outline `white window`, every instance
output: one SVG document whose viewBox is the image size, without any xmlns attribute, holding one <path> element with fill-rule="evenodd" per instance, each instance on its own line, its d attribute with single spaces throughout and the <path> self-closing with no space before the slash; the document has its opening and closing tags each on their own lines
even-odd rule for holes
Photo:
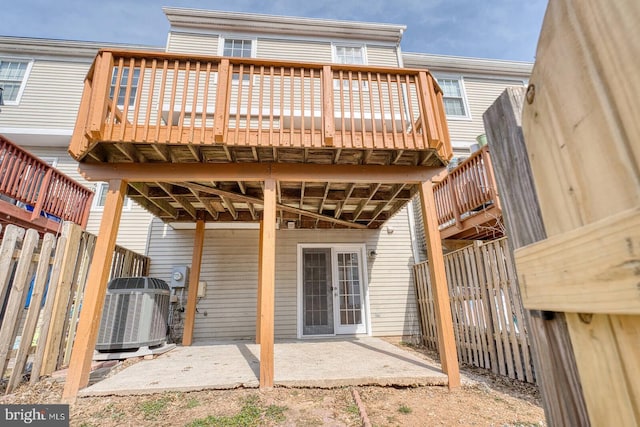
<svg viewBox="0 0 640 427">
<path fill-rule="evenodd" d="M 436 78 L 443 92 L 443 101 L 446 114 L 448 118 L 470 118 L 468 107 L 466 100 L 462 78 Z"/>
<path fill-rule="evenodd" d="M 364 46 L 334 45 L 334 62 L 340 64 L 353 64 L 362 65 L 366 64 L 365 56 L 364 51 Z"/>
<path fill-rule="evenodd" d="M 224 41 L 223 56 L 234 57 L 254 57 L 253 44 L 253 40 L 249 39 L 225 39 Z"/>
<path fill-rule="evenodd" d="M 32 63 L 32 61 L 27 60 L 5 59 L 0 59 L 0 88 L 2 88 L 2 94 L 3 102 L 7 105 L 17 105 L 23 92 Z"/>
<path fill-rule="evenodd" d="M 119 85 L 117 105 L 120 106 L 124 106 L 125 102 L 126 90 L 129 80 L 130 68 L 123 68 L 119 84 L 117 84 L 118 72 L 118 68 L 117 66 L 113 68 L 109 97 L 113 98 L 117 86 Z M 128 106 L 134 106 L 137 91 L 140 72 L 140 68 L 133 68 L 133 73 Z"/>
<path fill-rule="evenodd" d="M 225 38 L 223 43 L 221 44 L 222 48 L 222 52 L 220 52 L 222 56 L 233 57 L 252 58 L 256 56 L 256 44 L 254 39 L 232 38 Z M 243 70 L 243 81 L 249 81 L 248 67 Z M 235 72 L 232 76 L 233 82 L 237 84 L 240 75 Z"/>
<path fill-rule="evenodd" d="M 108 183 L 104 182 L 96 183 L 95 192 L 92 204 L 92 210 L 97 211 L 102 211 L 105 205 L 106 198 L 108 190 Z M 123 207 L 123 210 L 130 210 L 132 205 L 132 200 L 126 196 Z"/>
<path fill-rule="evenodd" d="M 366 65 L 365 51 L 364 47 L 360 45 L 343 45 L 333 44 L 333 63 L 343 64 Z M 360 86 L 357 80 L 357 75 L 354 75 L 351 85 L 351 89 L 355 91 L 360 90 Z M 343 76 L 343 83 L 342 81 L 343 90 L 349 90 L 348 78 L 348 74 Z M 338 80 L 334 80 L 334 90 L 340 90 L 340 85 Z M 362 90 L 368 90 L 368 81 L 362 81 Z"/>
</svg>

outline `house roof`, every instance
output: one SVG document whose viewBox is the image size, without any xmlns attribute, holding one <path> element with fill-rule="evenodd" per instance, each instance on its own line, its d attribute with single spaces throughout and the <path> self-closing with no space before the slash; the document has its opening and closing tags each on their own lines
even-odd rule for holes
<svg viewBox="0 0 640 427">
<path fill-rule="evenodd" d="M 163 9 L 172 27 L 203 29 L 214 29 L 218 31 L 253 33 L 303 36 L 308 37 L 326 37 L 363 40 L 361 39 L 389 42 L 399 44 L 406 26 L 405 25 L 322 19 L 233 12 L 229 12 L 182 8 L 163 7 Z"/>
<path fill-rule="evenodd" d="M 67 40 L 23 37 L 0 36 L 0 51 L 4 54 L 14 54 L 22 56 L 27 55 L 57 55 L 70 57 L 85 58 L 93 60 L 98 50 L 108 48 L 116 49 L 164 51 L 164 47 L 158 47 L 129 44 L 103 42 Z"/>
<path fill-rule="evenodd" d="M 405 53 L 402 54 L 404 66 L 408 68 L 427 68 L 433 71 L 444 71 L 466 73 L 474 73 L 511 76 L 518 77 L 528 77 L 531 73 L 533 66 L 532 62 L 501 60 L 495 59 L 477 58 L 419 53 Z"/>
</svg>

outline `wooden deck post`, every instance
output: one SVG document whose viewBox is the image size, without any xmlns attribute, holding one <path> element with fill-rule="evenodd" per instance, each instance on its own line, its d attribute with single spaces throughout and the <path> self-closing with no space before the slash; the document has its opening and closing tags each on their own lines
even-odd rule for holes
<svg viewBox="0 0 640 427">
<path fill-rule="evenodd" d="M 88 383 L 92 358 L 100 324 L 108 280 L 124 201 L 127 181 L 114 179 L 109 182 L 102 219 L 89 273 L 79 321 L 63 395 L 63 399 L 67 401 L 75 399 L 79 389 L 85 387 Z"/>
<path fill-rule="evenodd" d="M 334 145 L 335 127 L 333 85 L 333 72 L 330 65 L 323 66 L 322 77 L 323 103 L 323 111 L 322 115 L 323 119 L 324 146 L 330 147 Z"/>
<path fill-rule="evenodd" d="M 262 291 L 262 287 L 261 282 L 262 277 L 260 273 L 262 270 L 262 259 L 264 224 L 264 220 L 260 220 L 259 241 L 258 268 L 258 282 L 257 303 L 256 326 L 256 344 L 260 344 L 261 320 Z"/>
<path fill-rule="evenodd" d="M 274 179 L 267 179 L 264 183 L 264 198 L 262 234 L 260 251 L 261 255 L 259 277 L 259 293 L 261 302 L 260 311 L 260 338 L 260 388 L 273 387 L 274 373 L 274 320 L 275 298 L 275 243 L 276 221 L 276 183 Z"/>
<path fill-rule="evenodd" d="M 111 52 L 101 52 L 96 59 L 93 78 L 92 89 L 92 97 L 95 101 L 91 104 L 88 120 L 88 132 L 92 138 L 100 138 L 105 120 L 107 116 L 107 102 L 109 95 L 111 78 L 111 71 L 113 68 L 113 56 Z"/>
<path fill-rule="evenodd" d="M 192 343 L 195 319 L 197 300 L 197 296 L 200 277 L 204 241 L 205 227 L 205 220 L 199 219 L 196 223 L 194 242 L 191 267 L 189 278 L 189 283 L 187 301 L 185 320 L 182 343 L 183 346 L 190 346 Z"/>
<path fill-rule="evenodd" d="M 222 59 L 218 67 L 218 77 L 216 101 L 214 116 L 214 141 L 219 143 L 226 141 L 228 126 L 227 127 L 228 115 L 229 89 L 230 81 L 230 63 L 229 59 Z"/>
<path fill-rule="evenodd" d="M 438 339 L 438 348 L 443 372 L 447 374 L 449 390 L 460 386 L 460 375 L 454 334 L 450 301 L 447 284 L 445 266 L 437 220 L 433 190 L 433 185 L 431 181 L 427 181 L 420 184 L 420 195 L 429 267 L 429 272 L 434 295 L 434 305 L 436 318 Z"/>
</svg>

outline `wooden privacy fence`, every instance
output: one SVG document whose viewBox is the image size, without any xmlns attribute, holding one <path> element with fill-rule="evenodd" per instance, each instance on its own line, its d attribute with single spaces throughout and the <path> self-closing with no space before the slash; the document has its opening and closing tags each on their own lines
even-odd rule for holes
<svg viewBox="0 0 640 427">
<path fill-rule="evenodd" d="M 31 360 L 31 382 L 35 384 L 42 375 L 48 375 L 60 367 L 68 364 L 74 339 L 89 268 L 96 242 L 96 236 L 84 231 L 76 224 L 65 222 L 61 236 L 57 237 L 47 232 L 41 240 L 36 229 L 25 230 L 14 225 L 7 225 L 0 246 L 0 301 L 4 307 L 0 329 L 0 378 L 4 378 L 11 364 L 11 372 L 6 389 L 7 394 L 22 381 L 27 361 Z M 147 275 L 149 266 L 149 258 L 116 246 L 111 277 Z"/>
<path fill-rule="evenodd" d="M 522 306 L 517 288 L 514 266 L 506 238 L 502 238 L 491 242 L 477 244 L 445 255 L 445 265 L 453 319 L 455 336 L 459 360 L 465 363 L 490 370 L 494 373 L 516 379 L 533 383 L 535 380 Z M 438 346 L 433 295 L 429 276 L 428 261 L 414 265 L 414 274 L 421 320 L 421 326 L 424 345 L 436 351 Z"/>
</svg>

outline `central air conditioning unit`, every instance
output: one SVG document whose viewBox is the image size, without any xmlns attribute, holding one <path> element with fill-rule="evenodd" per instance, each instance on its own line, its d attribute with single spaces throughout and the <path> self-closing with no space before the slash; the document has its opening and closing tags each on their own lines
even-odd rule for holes
<svg viewBox="0 0 640 427">
<path fill-rule="evenodd" d="M 136 349 L 147 346 L 151 347 L 159 345 L 165 342 L 167 334 L 167 323 L 170 298 L 170 292 L 168 284 L 160 279 L 148 277 L 135 277 L 131 278 L 117 278 L 110 281 L 108 285 L 99 333 L 97 338 L 96 351 L 107 351 Z"/>
</svg>

